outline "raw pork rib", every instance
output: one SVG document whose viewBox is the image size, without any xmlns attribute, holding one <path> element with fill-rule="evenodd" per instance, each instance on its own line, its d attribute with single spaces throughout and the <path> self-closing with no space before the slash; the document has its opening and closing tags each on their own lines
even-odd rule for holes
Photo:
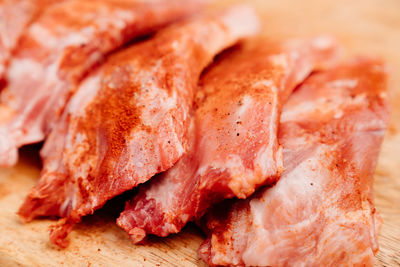
<svg viewBox="0 0 400 267">
<path fill-rule="evenodd" d="M 291 96 L 282 113 L 278 139 L 284 148 L 283 156 L 285 170 L 277 184 L 270 188 L 263 189 L 247 200 L 232 201 L 216 207 L 206 217 L 206 227 L 209 231 L 209 237 L 201 247 L 199 252 L 201 257 L 211 265 L 291 266 L 357 266 L 372 265 L 374 252 L 378 249 L 376 237 L 380 222 L 373 204 L 373 175 L 381 142 L 388 122 L 388 103 L 386 95 L 386 73 L 383 65 L 377 61 L 365 59 L 359 59 L 334 69 L 313 75 Z"/>
<path fill-rule="evenodd" d="M 11 53 L 17 44 L 19 39 L 28 25 L 48 6 L 54 3 L 62 0 L 2 0 L 0 3 L 0 90 L 4 81 L 5 69 L 11 55 Z"/>
<path fill-rule="evenodd" d="M 41 141 L 54 126 L 71 94 L 76 88 L 77 84 L 87 72 L 102 60 L 104 55 L 117 48 L 136 36 L 145 34 L 165 24 L 190 13 L 199 7 L 199 1 L 165 0 L 144 1 L 140 0 L 72 0 L 48 7 L 36 22 L 31 25 L 21 41 L 7 71 L 7 81 L 8 85 L 1 94 L 0 111 L 0 165 L 8 166 L 17 163 L 17 148 L 22 145 Z"/>
<path fill-rule="evenodd" d="M 194 90 L 196 86 L 201 72 L 217 53 L 236 42 L 243 37 L 256 32 L 258 28 L 258 22 L 254 11 L 246 6 L 237 6 L 217 14 L 200 17 L 185 23 L 175 25 L 158 33 L 154 38 L 124 50 L 111 57 L 97 73 L 88 77 L 83 83 L 68 105 L 61 121 L 49 136 L 42 151 L 44 166 L 39 183 L 32 191 L 19 211 L 22 218 L 27 221 L 39 216 L 50 216 L 54 215 L 68 218 L 51 235 L 52 241 L 63 246 L 63 239 L 67 234 L 73 223 L 80 221 L 80 217 L 92 213 L 109 199 L 146 181 L 154 175 L 171 167 L 187 149 L 187 133 Z"/>
<path fill-rule="evenodd" d="M 282 170 L 282 152 L 277 141 L 277 127 L 282 105 L 294 88 L 308 76 L 312 70 L 335 59 L 337 48 L 332 40 L 326 36 L 308 40 L 293 40 L 281 43 L 261 42 L 237 49 L 227 54 L 207 72 L 201 82 L 203 85 L 197 96 L 197 107 L 191 137 L 191 147 L 186 155 L 171 169 L 157 177 L 139 189 L 139 194 L 129 202 L 116 223 L 127 231 L 134 242 L 140 242 L 147 233 L 163 236 L 177 232 L 190 220 L 201 217 L 211 204 L 231 197 L 245 198 L 253 193 L 258 186 L 275 182 Z"/>
</svg>

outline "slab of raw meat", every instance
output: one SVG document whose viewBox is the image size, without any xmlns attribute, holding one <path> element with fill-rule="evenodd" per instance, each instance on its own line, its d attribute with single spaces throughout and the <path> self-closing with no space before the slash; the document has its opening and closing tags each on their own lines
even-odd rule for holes
<svg viewBox="0 0 400 267">
<path fill-rule="evenodd" d="M 12 51 L 17 45 L 18 41 L 28 25 L 38 17 L 42 11 L 48 7 L 48 6 L 57 2 L 61 2 L 63 0 L 2 0 L 0 3 L 0 90 L 4 83 L 5 69 L 10 58 Z"/>
<path fill-rule="evenodd" d="M 70 230 L 72 224 L 80 221 L 81 216 L 91 214 L 108 200 L 148 180 L 154 175 L 171 167 L 187 149 L 187 134 L 194 91 L 201 72 L 217 53 L 246 36 L 255 33 L 258 28 L 258 21 L 253 9 L 246 6 L 237 6 L 213 15 L 205 15 L 170 27 L 161 31 L 152 39 L 130 47 L 114 55 L 102 66 L 98 72 L 86 78 L 68 105 L 61 121 L 48 137 L 41 154 L 45 164 L 39 183 L 31 192 L 19 212 L 24 221 L 28 221 L 39 216 L 57 216 L 66 218 L 51 235 L 52 241 L 63 246 L 63 239 Z"/>
<path fill-rule="evenodd" d="M 198 251 L 200 255 L 209 265 L 286 266 L 372 266 L 374 255 L 378 248 L 376 237 L 380 221 L 374 206 L 373 197 L 373 175 L 380 147 L 388 121 L 389 113 L 386 92 L 386 75 L 385 68 L 378 60 L 358 59 L 328 71 L 313 75 L 291 96 L 282 113 L 279 131 L 279 141 L 284 148 L 283 157 L 285 170 L 276 185 L 261 190 L 249 199 L 232 201 L 216 207 L 205 217 L 205 223 L 209 236 Z"/>
<path fill-rule="evenodd" d="M 7 87 L 3 90 L 0 100 L 0 165 L 7 166 L 15 164 L 17 160 L 17 148 L 25 144 L 41 141 L 49 132 L 53 128 L 70 96 L 75 90 L 78 83 L 94 66 L 102 61 L 105 55 L 114 50 L 133 38 L 153 31 L 157 28 L 193 12 L 199 8 L 201 1 L 167 0 L 144 1 L 140 0 L 70 0 L 49 7 L 42 14 L 29 28 L 22 38 L 7 70 Z"/>
<path fill-rule="evenodd" d="M 330 63 L 336 58 L 337 47 L 332 39 L 327 37 L 279 42 L 259 41 L 232 51 L 224 55 L 204 76 L 201 81 L 202 87 L 197 94 L 196 109 L 191 135 L 190 151 L 171 169 L 155 178 L 139 189 L 138 195 L 128 202 L 117 223 L 128 232 L 133 242 L 140 242 L 148 233 L 163 236 L 178 232 L 188 221 L 200 218 L 211 204 L 233 197 L 245 198 L 253 193 L 255 189 L 261 185 L 274 183 L 282 170 L 282 152 L 277 140 L 277 128 L 282 105 L 295 87 L 300 83 L 315 69 Z"/>
</svg>

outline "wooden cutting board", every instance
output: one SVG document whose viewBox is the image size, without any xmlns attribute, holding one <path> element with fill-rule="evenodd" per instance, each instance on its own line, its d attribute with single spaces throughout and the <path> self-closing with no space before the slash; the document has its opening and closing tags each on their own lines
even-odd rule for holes
<svg viewBox="0 0 400 267">
<path fill-rule="evenodd" d="M 321 1 L 317 0 L 293 1 L 254 0 L 248 2 L 255 6 L 262 19 L 262 35 L 273 38 L 282 38 L 290 36 L 308 36 L 323 33 L 333 34 L 345 45 L 350 54 L 369 54 L 381 56 L 386 59 L 392 70 L 391 83 L 393 112 L 391 123 L 383 145 L 375 177 L 375 188 L 376 206 L 384 221 L 379 238 L 380 250 L 376 257 L 376 266 L 400 266 L 400 90 L 400 0 L 356 0 L 352 1 L 336 0 Z M 166 238 L 152 238 L 150 244 L 139 246 L 132 245 L 126 234 L 113 223 L 121 206 L 118 201 L 92 216 L 86 218 L 82 224 L 78 225 L 70 236 L 71 244 L 66 250 L 60 250 L 48 242 L 48 228 L 52 221 L 48 220 L 41 220 L 24 225 L 20 223 L 15 213 L 28 191 L 35 183 L 39 176 L 40 164 L 37 154 L 38 147 L 29 147 L 22 150 L 20 163 L 16 167 L 9 169 L 0 169 L 0 266 L 57 266 L 61 265 L 72 266 L 205 266 L 197 257 L 197 248 L 205 237 L 192 225 L 187 226 L 182 233 Z M 225 0 L 212 3 L 212 8 L 229 5 L 240 1 Z"/>
</svg>

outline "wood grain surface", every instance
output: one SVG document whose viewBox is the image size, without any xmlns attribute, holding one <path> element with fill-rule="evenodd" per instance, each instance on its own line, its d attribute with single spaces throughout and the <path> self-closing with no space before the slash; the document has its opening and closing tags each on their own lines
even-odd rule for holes
<svg viewBox="0 0 400 267">
<path fill-rule="evenodd" d="M 384 58 L 392 69 L 390 85 L 393 107 L 391 121 L 382 149 L 375 177 L 375 192 L 376 206 L 383 219 L 379 240 L 380 250 L 376 257 L 376 266 L 400 266 L 400 89 L 400 0 L 356 0 L 352 1 L 338 0 L 321 1 L 317 0 L 293 1 L 253 0 L 248 2 L 256 8 L 262 19 L 262 35 L 271 38 L 284 38 L 290 36 L 311 36 L 322 33 L 334 34 L 345 46 L 349 55 L 358 54 L 377 55 Z M 132 245 L 126 234 L 113 223 L 124 202 L 119 198 L 94 215 L 86 218 L 82 224 L 78 225 L 70 236 L 71 244 L 66 250 L 60 250 L 48 242 L 48 227 L 54 222 L 50 220 L 40 220 L 24 225 L 20 223 L 15 213 L 28 191 L 37 181 L 40 169 L 40 161 L 37 154 L 38 146 L 33 146 L 22 149 L 20 162 L 16 167 L 8 169 L 0 169 L 0 266 L 168 266 L 205 266 L 197 257 L 197 249 L 204 237 L 192 224 L 186 227 L 182 233 L 166 238 L 151 238 L 149 244 L 138 246 Z M 243 1 L 222 0 L 212 3 L 210 8 L 216 8 Z"/>
</svg>

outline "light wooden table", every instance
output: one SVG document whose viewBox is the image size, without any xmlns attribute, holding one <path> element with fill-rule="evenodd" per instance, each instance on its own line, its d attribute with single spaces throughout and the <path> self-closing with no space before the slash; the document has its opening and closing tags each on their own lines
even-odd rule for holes
<svg viewBox="0 0 400 267">
<path fill-rule="evenodd" d="M 383 145 L 375 177 L 375 186 L 376 206 L 384 221 L 382 227 L 379 241 L 381 249 L 377 256 L 376 266 L 400 266 L 400 91 L 400 0 L 357 0 L 353 1 L 335 0 L 322 1 L 318 0 L 294 1 L 283 0 L 277 1 L 255 0 L 248 2 L 255 6 L 262 19 L 263 29 L 262 35 L 273 38 L 282 38 L 290 36 L 309 36 L 321 33 L 331 33 L 343 42 L 350 54 L 369 54 L 378 55 L 386 59 L 392 69 L 391 85 L 393 110 L 391 124 Z M 114 224 L 115 217 L 122 205 L 114 205 L 114 211 L 110 211 L 110 207 L 84 220 L 70 236 L 71 242 L 69 249 L 61 250 L 48 243 L 47 228 L 53 221 L 41 220 L 26 225 L 20 224 L 15 213 L 28 191 L 35 183 L 39 175 L 40 165 L 35 148 L 30 148 L 23 151 L 20 163 L 12 169 L 0 169 L 0 266 L 13 266 L 17 265 L 32 266 L 155 266 L 205 266 L 197 257 L 197 249 L 204 237 L 194 226 L 186 227 L 182 233 L 166 238 L 152 238 L 150 244 L 145 246 L 135 246 L 131 244 L 126 234 Z M 239 1 L 224 0 L 213 3 L 213 7 L 225 6 Z"/>
</svg>

